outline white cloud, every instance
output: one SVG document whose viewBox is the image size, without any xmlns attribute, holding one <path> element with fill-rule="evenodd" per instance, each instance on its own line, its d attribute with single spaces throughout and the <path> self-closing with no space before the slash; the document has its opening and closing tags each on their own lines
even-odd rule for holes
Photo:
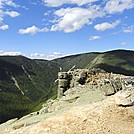
<svg viewBox="0 0 134 134">
<path fill-rule="evenodd" d="M 49 55 L 39 53 L 35 53 L 31 54 L 30 55 L 29 57 L 33 59 L 45 59 L 50 60 L 58 58 L 62 56 L 63 55 L 59 52 L 55 52 Z"/>
<path fill-rule="evenodd" d="M 9 29 L 9 26 L 7 25 L 0 25 L 0 30 L 5 30 Z"/>
<path fill-rule="evenodd" d="M 9 11 L 11 12 L 7 11 L 6 10 L 5 14 L 10 16 L 11 17 L 16 17 L 20 15 L 21 14 L 15 11 Z"/>
<path fill-rule="evenodd" d="M 133 33 L 134 31 L 134 26 L 133 25 L 126 28 L 123 28 L 122 32 L 127 33 Z"/>
<path fill-rule="evenodd" d="M 40 53 L 27 54 L 17 51 L 13 52 L 15 51 L 6 51 L 0 50 L 0 56 L 17 56 L 21 55 L 32 59 L 43 59 L 50 60 L 62 57 L 63 55 L 59 52 L 55 52 L 49 55 Z"/>
<path fill-rule="evenodd" d="M 90 12 L 88 10 L 80 8 L 69 8 L 65 9 L 61 9 L 55 12 L 56 15 L 62 18 L 59 19 L 59 23 L 56 24 L 52 26 L 51 31 L 60 31 L 62 30 L 67 33 L 76 31 L 77 30 L 78 30 L 83 27 L 84 24 L 90 24 L 90 22 L 88 18 L 88 17 L 90 14 Z"/>
<path fill-rule="evenodd" d="M 9 26 L 4 24 L 3 23 L 3 19 L 4 18 L 0 17 L 0 30 L 4 30 L 2 31 L 9 29 Z M 0 11 L 0 16 L 2 16 L 1 13 Z"/>
<path fill-rule="evenodd" d="M 106 5 L 104 9 L 104 10 L 110 14 L 119 13 L 123 12 L 125 10 L 130 9 L 134 7 L 134 0 L 109 0 L 106 4 Z"/>
<path fill-rule="evenodd" d="M 9 26 L 6 24 L 4 24 L 4 19 L 5 15 L 9 15 L 11 17 L 16 17 L 20 15 L 21 14 L 15 11 L 7 11 L 7 7 L 5 6 L 16 7 L 14 8 L 21 7 L 19 5 L 13 2 L 13 0 L 0 0 L 0 30 L 5 30 L 9 29 Z"/>
<path fill-rule="evenodd" d="M 14 7 L 18 7 L 20 6 L 12 1 L 14 0 L 0 0 L 0 8 L 2 8 L 6 5 Z"/>
<path fill-rule="evenodd" d="M 64 4 L 78 4 L 76 5 L 80 6 L 91 3 L 98 1 L 99 0 L 41 0 L 43 1 L 45 5 L 52 7 L 56 7 L 60 6 Z"/>
<path fill-rule="evenodd" d="M 23 53 L 19 52 L 6 52 L 2 50 L 0 50 L 0 56 L 14 56 L 23 55 Z"/>
<path fill-rule="evenodd" d="M 130 33 L 134 32 L 132 29 L 126 29 L 122 30 L 124 33 Z"/>
<path fill-rule="evenodd" d="M 30 54 L 30 57 L 36 59 L 46 59 L 47 56 L 44 54 L 36 53 L 32 53 L 34 54 Z"/>
<path fill-rule="evenodd" d="M 63 55 L 59 52 L 55 52 L 52 54 L 47 56 L 47 59 L 51 59 L 49 60 L 59 58 Z"/>
<path fill-rule="evenodd" d="M 29 27 L 25 29 L 20 29 L 19 32 L 21 34 L 28 34 L 35 35 L 36 33 L 43 32 L 47 32 L 49 30 L 46 28 L 39 29 L 39 28 L 35 26 L 30 26 L 32 27 Z"/>
<path fill-rule="evenodd" d="M 120 20 L 118 20 L 112 23 L 104 22 L 105 23 L 95 25 L 94 28 L 95 29 L 98 31 L 103 31 L 111 29 L 114 29 L 120 22 Z"/>
<path fill-rule="evenodd" d="M 102 38 L 99 36 L 92 36 L 88 39 L 91 40 L 98 40 Z"/>
<path fill-rule="evenodd" d="M 55 11 L 55 13 L 54 14 L 59 17 L 58 21 L 59 22 L 55 24 L 51 27 L 51 31 L 62 31 L 62 30 L 67 33 L 72 32 L 73 32 L 82 28 L 85 24 L 90 25 L 88 24 L 92 24 L 91 20 L 98 17 L 102 17 L 104 15 L 97 6 L 94 6 L 90 7 L 90 9 L 78 8 L 80 7 L 72 8 L 67 8 L 65 9 L 63 8 L 59 10 Z"/>
</svg>

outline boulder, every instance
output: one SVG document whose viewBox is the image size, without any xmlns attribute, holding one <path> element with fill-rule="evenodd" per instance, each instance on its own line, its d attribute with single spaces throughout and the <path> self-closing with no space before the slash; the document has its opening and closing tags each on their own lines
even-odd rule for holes
<svg viewBox="0 0 134 134">
<path fill-rule="evenodd" d="M 115 104 L 119 106 L 130 106 L 134 105 L 134 90 L 129 91 L 131 90 L 122 90 L 118 92 L 114 95 Z"/>
<path fill-rule="evenodd" d="M 129 76 L 125 76 L 127 77 L 123 78 L 124 83 L 126 88 L 129 88 L 130 89 L 134 87 L 134 77 Z"/>
<path fill-rule="evenodd" d="M 112 95 L 116 92 L 115 89 L 111 83 L 112 82 L 108 79 L 103 78 L 103 79 L 97 81 L 97 85 L 98 84 L 100 89 L 102 93 L 106 96 Z"/>
<path fill-rule="evenodd" d="M 67 79 L 59 79 L 59 86 L 60 88 L 64 88 L 69 87 L 69 83 Z"/>
<path fill-rule="evenodd" d="M 106 96 L 113 95 L 115 93 L 115 89 L 109 84 L 105 84 L 107 85 L 102 85 L 101 88 L 102 93 Z"/>
<path fill-rule="evenodd" d="M 122 90 L 122 84 L 120 78 L 115 78 L 117 79 L 112 79 L 110 80 L 113 88 L 114 88 L 115 92 L 120 91 L 118 90 Z"/>
</svg>

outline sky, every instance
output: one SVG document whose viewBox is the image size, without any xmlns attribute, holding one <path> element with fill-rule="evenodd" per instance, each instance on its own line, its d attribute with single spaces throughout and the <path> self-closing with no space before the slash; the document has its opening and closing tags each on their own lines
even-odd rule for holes
<svg viewBox="0 0 134 134">
<path fill-rule="evenodd" d="M 134 0 L 0 0 L 0 55 L 21 55 L 26 56 L 33 59 L 46 59 L 50 60 L 56 58 L 68 55 L 83 53 L 92 52 L 102 52 L 111 50 L 120 49 L 134 50 Z"/>
</svg>

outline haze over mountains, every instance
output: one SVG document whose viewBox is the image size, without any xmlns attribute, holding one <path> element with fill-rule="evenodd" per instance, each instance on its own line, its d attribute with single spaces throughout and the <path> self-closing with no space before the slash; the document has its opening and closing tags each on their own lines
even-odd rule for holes
<svg viewBox="0 0 134 134">
<path fill-rule="evenodd" d="M 124 50 L 113 50 L 115 51 L 111 51 L 102 53 L 89 53 L 74 55 L 61 58 L 50 61 L 44 60 L 34 60 L 21 56 L 1 56 L 0 59 L 0 115 L 0 123 L 4 122 L 9 119 L 17 117 L 20 117 L 26 114 L 39 109 L 42 103 L 51 97 L 56 98 L 57 90 L 57 86 L 54 82 L 57 78 L 57 74 L 59 70 L 59 67 L 62 67 L 64 72 L 65 71 L 69 70 L 72 66 L 76 65 L 76 68 L 100 68 L 108 72 L 118 73 L 126 75 L 133 75 L 134 77 L 134 51 Z"/>
</svg>

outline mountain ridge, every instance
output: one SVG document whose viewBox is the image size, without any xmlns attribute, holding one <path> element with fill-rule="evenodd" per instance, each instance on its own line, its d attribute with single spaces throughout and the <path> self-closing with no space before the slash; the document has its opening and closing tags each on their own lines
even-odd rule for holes
<svg viewBox="0 0 134 134">
<path fill-rule="evenodd" d="M 134 51 L 130 50 L 115 50 L 111 51 L 98 53 L 86 53 L 78 55 L 74 55 L 67 57 L 65 57 L 53 60 L 56 62 L 62 67 L 66 70 L 65 71 L 69 70 L 72 66 L 76 65 L 76 68 L 100 68 L 108 72 L 121 73 L 119 74 L 130 75 L 134 75 L 134 64 L 133 59 L 134 55 Z M 100 59 L 99 64 L 97 63 L 93 64 L 93 61 L 96 59 L 94 58 Z M 124 68 L 123 65 L 126 65 Z"/>
</svg>

